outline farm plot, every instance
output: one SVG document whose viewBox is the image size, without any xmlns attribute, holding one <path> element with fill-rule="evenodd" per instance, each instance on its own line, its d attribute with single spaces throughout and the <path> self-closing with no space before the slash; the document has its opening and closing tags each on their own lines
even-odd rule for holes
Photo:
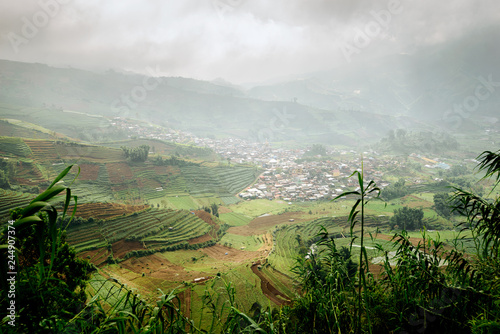
<svg viewBox="0 0 500 334">
<path fill-rule="evenodd" d="M 267 215 L 256 218 L 246 225 L 238 226 L 229 228 L 227 232 L 245 236 L 249 236 L 257 234 L 262 234 L 273 228 L 278 225 L 285 224 L 294 224 L 306 221 L 307 219 L 302 218 L 301 213 L 293 212 L 288 212 L 278 215 Z"/>
<path fill-rule="evenodd" d="M 100 232 L 99 226 L 95 223 L 86 224 L 74 227 L 70 227 L 67 232 L 67 239 L 69 244 L 75 247 L 75 251 L 78 253 L 86 251 L 95 250 L 99 248 L 107 246 L 108 244 L 104 237 Z"/>
<path fill-rule="evenodd" d="M 24 141 L 30 148 L 33 154 L 34 159 L 39 160 L 37 161 L 56 160 L 60 158 L 55 148 L 54 141 L 46 140 L 32 140 L 24 139 Z"/>
<path fill-rule="evenodd" d="M 0 218 L 5 218 L 9 217 L 9 210 L 19 207 L 23 207 L 27 205 L 36 195 L 11 191 L 9 190 L 0 189 Z"/>
<path fill-rule="evenodd" d="M 224 204 L 224 205 L 228 205 L 235 204 L 241 201 L 238 197 L 234 196 L 220 196 L 221 199 Z"/>
<path fill-rule="evenodd" d="M 205 222 L 196 216 L 188 212 L 184 212 L 180 211 L 181 215 L 178 215 L 175 219 L 167 220 L 165 223 L 169 224 L 162 226 L 169 227 L 154 233 L 155 232 L 145 234 L 143 240 L 149 244 L 153 243 L 157 244 L 168 245 L 178 243 L 207 234 L 212 228 Z M 153 234 L 155 235 L 148 236 L 148 234 Z"/>
<path fill-rule="evenodd" d="M 99 202 L 112 202 L 113 200 L 110 187 L 106 185 L 93 184 L 80 182 L 77 181 L 71 188 L 73 195 L 78 195 L 78 203 Z"/>
<path fill-rule="evenodd" d="M 128 290 L 123 288 L 123 286 L 108 279 L 100 273 L 94 273 L 88 283 L 87 291 L 89 292 L 90 296 L 98 296 L 102 303 L 115 307 L 124 307 L 124 304 Z"/>
<path fill-rule="evenodd" d="M 118 184 L 125 183 L 136 179 L 130 167 L 127 163 L 123 162 L 117 162 L 115 163 L 106 163 L 106 167 L 109 177 L 111 184 Z"/>
<path fill-rule="evenodd" d="M 43 174 L 38 165 L 30 161 L 19 161 L 15 168 L 15 176 L 14 178 L 17 183 L 24 185 L 37 186 L 42 182 L 46 180 Z"/>
<path fill-rule="evenodd" d="M 32 153 L 28 145 L 24 141 L 19 138 L 7 137 L 0 137 L 0 155 L 12 157 L 11 156 L 29 157 Z"/>
<path fill-rule="evenodd" d="M 92 164 L 84 163 L 79 165 L 80 169 L 80 176 L 79 174 L 78 180 L 85 181 L 95 181 L 97 180 L 99 176 L 99 172 L 102 167 L 101 165 L 97 164 Z"/>
<path fill-rule="evenodd" d="M 164 246 L 178 243 L 207 234 L 212 228 L 211 226 L 196 216 L 187 211 L 172 211 L 151 209 L 149 210 L 133 214 L 123 217 L 117 217 L 107 220 L 100 226 L 95 223 L 91 223 L 78 226 L 70 227 L 68 231 L 68 242 L 76 248 L 77 252 L 81 252 L 98 248 L 123 240 L 129 242 L 135 242 L 134 246 L 130 250 L 143 248 L 147 245 Z M 125 256 L 126 252 L 120 255 Z"/>
<path fill-rule="evenodd" d="M 264 239 L 260 236 L 243 236 L 227 233 L 221 238 L 220 243 L 226 246 L 231 247 L 237 249 L 248 251 L 256 251 L 262 248 L 264 244 Z"/>
<path fill-rule="evenodd" d="M 102 234 L 110 243 L 123 239 L 130 241 L 136 241 L 145 242 L 149 245 L 162 246 L 178 243 L 207 234 L 212 229 L 211 226 L 196 216 L 187 211 L 170 211 L 164 210 L 153 209 L 135 214 L 124 217 L 119 217 L 106 221 L 102 228 Z"/>
<path fill-rule="evenodd" d="M 167 180 L 167 184 L 164 188 L 165 195 L 170 196 L 176 196 L 187 195 L 189 194 L 187 188 L 185 180 L 181 175 L 174 175 L 169 177 Z"/>
<path fill-rule="evenodd" d="M 168 201 L 174 208 L 182 210 L 191 210 L 197 208 L 198 208 L 198 206 L 193 200 L 190 196 L 178 196 L 174 197 L 168 197 L 167 199 Z"/>
<path fill-rule="evenodd" d="M 303 242 L 306 242 L 317 235 L 321 230 L 321 226 L 325 227 L 329 233 L 342 233 L 343 229 L 333 218 L 321 218 L 313 221 L 290 226 L 281 226 L 274 230 L 273 233 L 274 246 L 268 258 L 268 262 L 276 269 L 285 274 L 292 276 L 293 274 L 290 270 L 295 265 L 295 260 L 299 254 L 300 245 L 298 235 Z"/>
<path fill-rule="evenodd" d="M 98 219 L 108 219 L 126 214 L 131 214 L 135 212 L 143 211 L 149 208 L 149 206 L 145 205 L 134 206 L 115 203 L 79 203 L 77 206 L 76 216 L 81 217 L 87 219 L 91 217 Z M 68 210 L 72 212 L 74 206 L 70 206 Z"/>
<path fill-rule="evenodd" d="M 4 135 L 10 137 L 30 138 L 43 139 L 49 139 L 53 137 L 49 134 L 33 129 L 28 128 L 14 124 L 13 124 L 7 120 L 0 120 L 0 133 Z"/>
<path fill-rule="evenodd" d="M 256 170 L 252 168 L 242 167 L 221 167 L 211 168 L 200 166 L 186 166 L 181 169 L 183 175 L 186 181 L 186 184 L 190 194 L 194 196 L 208 196 L 215 194 L 219 196 L 228 198 L 240 191 L 255 181 L 256 175 Z"/>
<path fill-rule="evenodd" d="M 237 213 L 233 212 L 228 212 L 230 213 L 221 213 L 220 215 L 220 219 L 227 224 L 231 226 L 243 226 L 249 224 L 251 220 L 251 218 L 242 214 Z"/>
<path fill-rule="evenodd" d="M 245 167 L 222 167 L 214 169 L 221 182 L 230 194 L 234 195 L 241 191 L 254 182 L 258 175 L 259 171 L 253 168 Z"/>
<path fill-rule="evenodd" d="M 59 155 L 62 159 L 79 160 L 83 160 L 95 162 L 110 162 L 123 160 L 123 154 L 122 150 L 118 149 L 114 149 L 101 146 L 87 145 L 76 143 L 66 143 L 56 142 L 56 150 Z"/>
</svg>

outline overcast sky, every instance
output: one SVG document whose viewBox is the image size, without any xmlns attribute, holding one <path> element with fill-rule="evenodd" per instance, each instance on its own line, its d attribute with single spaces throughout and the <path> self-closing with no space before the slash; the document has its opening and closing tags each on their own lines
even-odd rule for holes
<svg viewBox="0 0 500 334">
<path fill-rule="evenodd" d="M 0 59 L 35 62 L 58 66 L 105 70 L 111 68 L 145 73 L 147 67 L 160 69 L 158 75 L 179 76 L 210 80 L 220 77 L 236 83 L 261 81 L 293 74 L 333 68 L 384 54 L 411 53 L 420 48 L 456 39 L 468 32 L 500 22 L 500 3 L 496 0 L 465 0 L 443 1 L 419 0 L 182 0 L 175 1 L 155 0 L 144 1 L 122 0 L 23 0 L 0 1 Z M 378 21 L 373 13 L 379 13 Z"/>
</svg>

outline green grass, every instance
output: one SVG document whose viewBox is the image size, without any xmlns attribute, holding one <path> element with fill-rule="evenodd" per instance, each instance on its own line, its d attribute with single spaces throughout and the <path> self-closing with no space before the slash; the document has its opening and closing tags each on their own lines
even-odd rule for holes
<svg viewBox="0 0 500 334">
<path fill-rule="evenodd" d="M 262 199 L 247 201 L 243 201 L 231 207 L 232 212 L 233 211 L 249 217 L 255 218 L 264 214 L 276 214 L 280 212 L 289 207 L 289 205 L 282 201 L 273 201 Z"/>
<path fill-rule="evenodd" d="M 182 210 L 193 210 L 198 208 L 198 206 L 193 200 L 190 196 L 179 196 L 177 197 L 167 197 L 167 202 L 171 204 L 174 208 Z"/>
<path fill-rule="evenodd" d="M 220 220 L 231 226 L 241 226 L 248 225 L 248 224 L 252 219 L 242 214 L 237 213 L 233 212 L 229 212 L 231 213 L 226 213 L 220 214 Z"/>
<path fill-rule="evenodd" d="M 229 246 L 236 249 L 242 249 L 246 251 L 256 251 L 261 248 L 264 244 L 260 236 L 244 236 L 228 233 L 226 233 L 221 239 L 219 243 L 225 245 Z"/>
</svg>

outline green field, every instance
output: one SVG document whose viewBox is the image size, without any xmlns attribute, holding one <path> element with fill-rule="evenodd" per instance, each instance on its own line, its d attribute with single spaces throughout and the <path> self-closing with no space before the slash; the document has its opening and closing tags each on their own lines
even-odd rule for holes
<svg viewBox="0 0 500 334">
<path fill-rule="evenodd" d="M 251 220 L 251 218 L 242 214 L 234 212 L 229 212 L 231 213 L 226 213 L 220 214 L 220 219 L 227 224 L 231 226 L 240 226 L 247 225 Z"/>
</svg>

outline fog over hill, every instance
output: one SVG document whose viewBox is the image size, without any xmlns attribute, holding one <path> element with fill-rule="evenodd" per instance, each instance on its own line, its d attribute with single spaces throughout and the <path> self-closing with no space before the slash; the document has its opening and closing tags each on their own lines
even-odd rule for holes
<svg viewBox="0 0 500 334">
<path fill-rule="evenodd" d="M 129 2 L 104 6 L 78 1 L 68 3 L 56 2 L 4 7 L 1 27 L 4 39 L 0 47 L 0 97 L 4 107 L 1 117 L 13 117 L 18 109 L 29 108 L 44 122 L 40 109 L 55 108 L 105 117 L 99 127 L 107 128 L 112 117 L 134 118 L 203 135 L 233 136 L 256 141 L 289 141 L 318 142 L 350 145 L 365 140 L 378 140 L 390 130 L 399 128 L 459 132 L 475 131 L 498 126 L 500 37 L 496 2 L 484 0 L 455 3 L 454 7 L 425 1 L 417 3 L 375 1 L 339 2 L 317 1 L 307 4 L 294 2 L 288 6 L 245 1 L 196 5 L 190 0 L 177 5 L 154 2 L 140 5 Z"/>
</svg>

